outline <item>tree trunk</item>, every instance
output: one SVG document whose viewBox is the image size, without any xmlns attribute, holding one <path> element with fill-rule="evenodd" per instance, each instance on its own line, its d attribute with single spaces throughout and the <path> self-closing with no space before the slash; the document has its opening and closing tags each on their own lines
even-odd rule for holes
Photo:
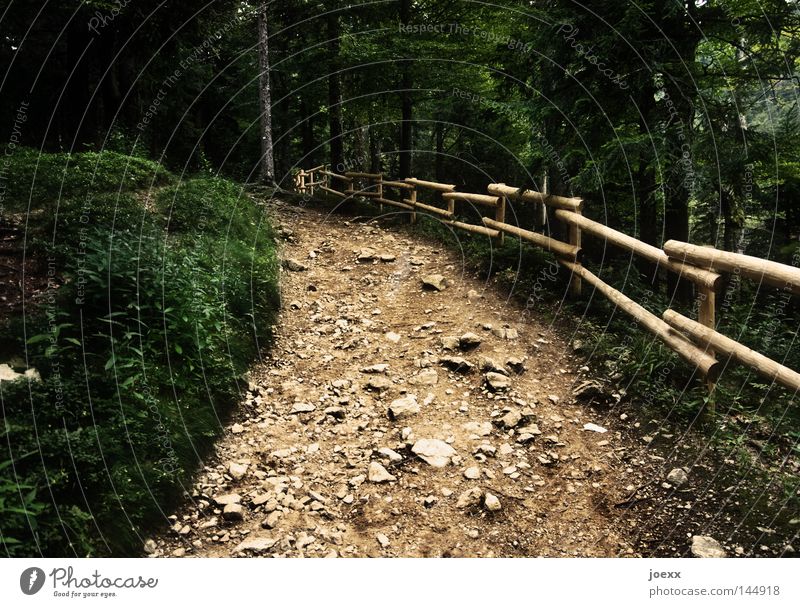
<svg viewBox="0 0 800 607">
<path fill-rule="evenodd" d="M 639 151 L 636 184 L 636 200 L 638 209 L 639 225 L 639 235 L 642 241 L 653 246 L 659 246 L 658 237 L 657 188 L 655 166 L 652 157 L 654 151 L 648 147 Z M 648 136 L 650 126 L 653 122 L 655 106 L 654 88 L 651 75 L 646 75 L 646 81 L 640 87 L 641 93 L 638 97 L 637 104 L 639 108 L 639 135 Z M 658 287 L 658 275 L 655 264 L 641 257 L 637 257 L 636 263 L 640 273 L 645 276 L 653 287 Z"/>
<path fill-rule="evenodd" d="M 302 137 L 303 166 L 316 166 L 315 155 L 314 151 L 315 147 L 314 129 L 312 111 L 309 105 L 307 95 L 301 95 L 301 99 L 299 104 L 301 115 L 300 120 L 302 123 L 301 131 Z"/>
<path fill-rule="evenodd" d="M 370 159 L 370 166 L 369 171 L 372 173 L 382 173 L 383 171 L 381 155 L 381 141 L 374 128 L 369 128 L 369 135 Z"/>
<path fill-rule="evenodd" d="M 399 155 L 400 163 L 399 178 L 412 177 L 412 125 L 413 103 L 411 95 L 411 89 L 413 85 L 410 60 L 401 62 L 401 121 Z M 411 12 L 411 0 L 400 0 L 400 21 L 403 26 L 410 24 Z"/>
<path fill-rule="evenodd" d="M 441 122 L 437 121 L 435 124 L 435 148 L 436 152 L 435 157 L 435 180 L 440 183 L 444 182 L 445 177 L 444 174 L 444 129 Z"/>
<path fill-rule="evenodd" d="M 344 168 L 344 153 L 342 137 L 343 130 L 342 125 L 342 93 L 339 56 L 340 52 L 340 39 L 341 32 L 338 14 L 330 11 L 327 16 L 329 64 L 328 69 L 328 98 L 329 134 L 330 165 L 333 172 L 341 172 Z"/>
<path fill-rule="evenodd" d="M 268 46 L 267 5 L 264 1 L 260 8 L 258 19 L 259 82 L 260 123 L 261 133 L 261 156 L 260 179 L 263 183 L 271 185 L 275 183 L 274 156 L 272 138 L 272 116 L 269 69 Z"/>
<path fill-rule="evenodd" d="M 89 63 L 92 56 L 91 49 L 87 51 L 90 41 L 88 29 L 76 19 L 67 28 L 66 34 L 67 44 L 67 55 L 69 66 L 73 71 L 65 87 L 64 104 L 65 109 L 64 113 L 63 130 L 61 134 L 62 140 L 58 144 L 70 150 L 83 151 L 84 145 L 93 143 L 96 130 L 95 120 L 96 102 L 90 105 L 90 97 L 92 84 L 90 80 L 90 68 Z"/>
<path fill-rule="evenodd" d="M 684 9 L 679 11 L 675 5 L 663 5 L 666 12 L 662 28 L 668 38 L 675 41 L 674 47 L 666 51 L 667 67 L 664 74 L 664 89 L 667 94 L 665 106 L 667 127 L 666 132 L 667 156 L 669 164 L 666 168 L 664 226 L 664 241 L 672 239 L 687 242 L 689 238 L 689 202 L 692 188 L 695 180 L 693 150 L 693 126 L 695 115 L 694 98 L 689 96 L 694 93 L 692 74 L 696 61 L 697 48 L 701 39 L 697 31 L 697 0 L 685 0 Z M 692 283 L 670 272 L 667 278 L 668 296 L 682 303 L 689 303 L 693 293 Z M 677 52 L 678 60 L 674 57 Z"/>
</svg>

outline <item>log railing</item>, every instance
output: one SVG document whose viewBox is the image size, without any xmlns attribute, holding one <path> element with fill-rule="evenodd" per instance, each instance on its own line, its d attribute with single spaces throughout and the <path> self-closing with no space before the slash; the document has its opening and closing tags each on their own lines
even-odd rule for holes
<svg viewBox="0 0 800 607">
<path fill-rule="evenodd" d="M 661 249 L 583 216 L 583 200 L 513 187 L 500 183 L 489 184 L 486 194 L 457 192 L 455 185 L 410 178 L 402 180 L 384 180 L 381 173 L 348 172 L 338 175 L 323 165 L 309 170 L 300 170 L 295 176 L 295 188 L 300 193 L 313 195 L 315 187 L 340 198 L 357 197 L 407 211 L 413 224 L 418 210 L 434 216 L 448 226 L 502 241 L 507 233 L 554 254 L 560 264 L 570 271 L 570 293 L 575 296 L 581 295 L 581 283 L 585 281 L 693 366 L 705 380 L 709 391 L 713 391 L 723 364 L 716 356 L 748 366 L 768 379 L 795 391 L 800 390 L 800 374 L 716 331 L 716 296 L 722 282 L 721 272 L 736 273 L 755 282 L 782 289 L 788 293 L 800 296 L 800 269 L 767 260 L 671 240 Z M 582 266 L 581 242 L 584 233 L 626 250 L 693 283 L 698 295 L 697 322 L 670 309 L 664 310 L 662 317 L 656 316 Z M 553 209 L 553 216 L 567 226 L 568 242 L 504 222 L 508 201 L 541 205 Z M 481 226 L 456 220 L 457 202 L 494 210 L 494 217 L 481 217 Z M 398 191 L 401 199 L 387 198 L 386 190 Z M 426 203 L 418 199 L 419 190 L 430 193 Z M 334 180 L 346 184 L 343 191 L 333 187 Z"/>
</svg>

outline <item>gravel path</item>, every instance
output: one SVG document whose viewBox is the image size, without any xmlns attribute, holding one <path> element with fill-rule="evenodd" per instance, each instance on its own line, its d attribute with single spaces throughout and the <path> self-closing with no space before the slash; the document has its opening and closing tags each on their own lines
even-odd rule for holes
<svg viewBox="0 0 800 607">
<path fill-rule="evenodd" d="M 580 364 L 563 338 L 464 272 L 458 254 L 369 223 L 332 219 L 312 210 L 278 204 L 273 217 L 284 237 L 281 311 L 276 340 L 265 361 L 253 369 L 249 395 L 195 485 L 192 498 L 171 520 L 172 527 L 145 547 L 153 555 L 194 556 L 616 556 L 637 554 L 623 534 L 627 525 L 613 505 L 628 498 L 632 486 L 621 460 L 626 448 L 606 417 L 573 400 L 573 389 L 582 382 Z"/>
</svg>

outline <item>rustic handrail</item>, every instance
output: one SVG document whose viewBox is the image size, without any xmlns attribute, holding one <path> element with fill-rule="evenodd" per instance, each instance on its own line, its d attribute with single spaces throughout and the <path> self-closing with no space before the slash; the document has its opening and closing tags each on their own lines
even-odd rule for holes
<svg viewBox="0 0 800 607">
<path fill-rule="evenodd" d="M 679 262 L 672 259 L 661 249 L 578 214 L 559 209 L 555 211 L 555 216 L 569 224 L 574 224 L 583 230 L 628 250 L 654 263 L 689 279 L 698 284 L 717 289 L 722 278 L 719 274 Z"/>
<path fill-rule="evenodd" d="M 708 353 L 700 349 L 662 320 L 628 297 L 612 287 L 584 267 L 571 262 L 558 259 L 560 263 L 592 285 L 613 303 L 626 312 L 652 333 L 664 341 L 670 348 L 696 367 L 706 377 L 714 380 L 718 377 L 721 367 L 721 363 Z"/>
<path fill-rule="evenodd" d="M 739 273 L 753 281 L 758 282 L 762 281 L 774 287 L 786 289 L 796 295 L 800 295 L 800 269 L 775 262 L 751 256 L 719 250 L 711 247 L 704 247 L 673 240 L 664 243 L 664 251 L 671 258 L 713 270 L 720 270 L 728 272 Z"/>
<path fill-rule="evenodd" d="M 695 341 L 706 347 L 710 347 L 753 369 L 768 379 L 775 381 L 794 391 L 800 390 L 800 374 L 761 354 L 699 323 L 684 316 L 673 310 L 669 309 L 662 314 L 663 320 L 673 327 L 686 333 Z"/>
<path fill-rule="evenodd" d="M 502 240 L 505 234 L 516 236 L 554 254 L 559 263 L 571 271 L 570 292 L 578 296 L 583 279 L 661 340 L 674 351 L 695 366 L 705 379 L 709 390 L 713 392 L 722 364 L 715 358 L 718 352 L 791 389 L 800 390 L 800 374 L 716 332 L 715 301 L 722 278 L 719 272 L 735 272 L 757 282 L 768 284 L 800 296 L 800 269 L 767 260 L 671 240 L 660 249 L 582 215 L 583 200 L 492 183 L 487 187 L 488 195 L 458 192 L 455 185 L 409 178 L 399 181 L 384 180 L 381 173 L 346 172 L 344 176 L 333 173 L 322 167 L 296 173 L 294 186 L 301 192 L 312 191 L 321 182 L 313 180 L 316 171 L 330 179 L 349 180 L 349 189 L 343 194 L 323 184 L 320 189 L 339 196 L 358 196 L 408 211 L 413 224 L 418 209 L 438 216 L 443 224 L 473 233 Z M 698 321 L 691 320 L 670 309 L 660 318 L 605 282 L 581 265 L 581 235 L 583 231 L 633 253 L 694 283 L 698 290 Z M 504 222 L 508 200 L 542 204 L 554 208 L 553 215 L 569 228 L 569 243 Z M 481 217 L 482 226 L 454 220 L 456 201 L 495 208 L 495 218 Z M 437 191 L 448 209 L 440 208 L 417 200 L 418 189 Z M 393 188 L 407 193 L 401 200 L 386 199 L 383 188 Z M 354 179 L 368 179 L 368 189 L 355 190 Z"/>
</svg>

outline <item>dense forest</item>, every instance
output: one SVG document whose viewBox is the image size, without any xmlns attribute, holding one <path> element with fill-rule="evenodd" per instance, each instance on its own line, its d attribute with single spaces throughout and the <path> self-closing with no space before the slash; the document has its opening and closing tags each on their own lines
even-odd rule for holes
<svg viewBox="0 0 800 607">
<path fill-rule="evenodd" d="M 60 289 L 53 310 L 40 315 L 4 298 L 3 360 L 26 351 L 26 363 L 43 375 L 40 383 L 4 382 L 0 499 L 0 535 L 6 554 L 132 554 L 141 548 L 141 538 L 130 529 L 155 525 L 178 499 L 219 429 L 213 400 L 232 408 L 246 385 L 243 373 L 267 341 L 278 297 L 275 235 L 247 193 L 265 187 L 290 191 L 296 169 L 328 163 L 337 172 L 360 170 L 453 183 L 466 192 L 483 192 L 492 181 L 584 199 L 584 215 L 659 247 L 670 238 L 797 265 L 800 257 L 800 109 L 798 103 L 800 8 L 796 0 L 564 1 L 382 0 L 360 3 L 294 0 L 182 2 L 103 0 L 44 2 L 6 0 L 0 11 L 0 142 L 0 226 L 10 238 L 24 227 L 26 253 L 52 267 Z M 603 332 L 613 305 L 589 298 L 567 304 L 567 314 L 581 315 L 585 334 L 631 395 L 641 395 L 652 409 L 694 421 L 708 396 L 690 372 L 653 385 L 660 369 L 672 368 L 671 353 L 636 334 L 619 317 Z M 732 277 L 718 298 L 720 331 L 795 369 L 800 369 L 797 302 L 784 293 Z M 779 461 L 799 456 L 800 420 L 793 394 L 734 367 L 726 369 L 715 396 L 718 411 L 734 429 L 715 438 L 735 442 L 757 425 Z M 658 313 L 670 304 L 692 310 L 692 287 L 650 264 L 596 243 L 585 243 L 586 262 Z M 512 240 L 495 252 L 489 272 L 508 281 L 515 295 L 527 299 L 548 258 L 525 252 Z M 529 208 L 514 208 L 508 220 L 528 228 L 535 221 Z M 797 499 L 796 476 L 779 465 L 772 472 L 787 474 L 786 493 Z M 475 238 L 469 255 L 485 265 L 486 244 Z M 551 301 L 559 303 L 564 276 L 552 280 Z M 80 346 L 89 339 L 96 357 L 80 361 Z M 114 443 L 124 426 L 133 449 Z M 104 460 L 94 447 L 100 442 L 111 451 Z M 99 468 L 108 459 L 119 463 L 111 471 Z M 96 470 L 77 484 L 78 470 Z M 153 432 L 173 439 L 154 443 Z M 265 285 L 256 299 L 250 285 Z M 158 422 L 140 411 L 159 411 Z"/>
</svg>

